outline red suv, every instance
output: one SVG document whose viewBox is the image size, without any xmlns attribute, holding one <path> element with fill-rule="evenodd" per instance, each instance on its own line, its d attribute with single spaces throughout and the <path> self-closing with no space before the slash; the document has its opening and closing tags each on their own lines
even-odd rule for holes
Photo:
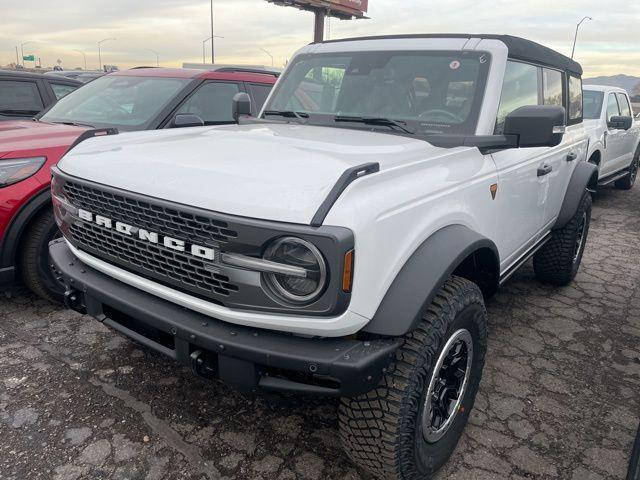
<svg viewBox="0 0 640 480">
<path fill-rule="evenodd" d="M 0 123 L 0 285 L 8 285 L 19 279 L 34 292 L 47 299 L 58 302 L 62 297 L 62 288 L 48 262 L 48 243 L 59 234 L 52 214 L 49 190 L 50 170 L 84 131 L 92 129 L 115 129 L 119 132 L 188 126 L 196 124 L 212 125 L 233 123 L 232 100 L 235 94 L 245 92 L 250 95 L 255 113 L 261 108 L 277 78 L 276 73 L 238 68 L 226 68 L 213 71 L 155 68 L 139 68 L 107 75 L 97 79 L 65 97 L 46 111 L 35 121 L 6 121 Z"/>
</svg>

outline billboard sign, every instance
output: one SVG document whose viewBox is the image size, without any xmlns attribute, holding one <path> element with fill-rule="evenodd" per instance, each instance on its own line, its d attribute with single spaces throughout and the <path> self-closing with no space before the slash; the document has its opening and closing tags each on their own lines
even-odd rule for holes
<svg viewBox="0 0 640 480">
<path fill-rule="evenodd" d="M 329 15 L 343 18 L 363 18 L 368 9 L 368 0 L 267 0 L 268 2 L 285 6 L 293 6 L 303 10 L 325 10 Z"/>
</svg>

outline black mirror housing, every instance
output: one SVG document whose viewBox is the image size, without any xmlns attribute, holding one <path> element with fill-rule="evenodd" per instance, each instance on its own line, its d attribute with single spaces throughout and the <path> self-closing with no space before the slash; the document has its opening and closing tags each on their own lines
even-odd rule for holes
<svg viewBox="0 0 640 480">
<path fill-rule="evenodd" d="M 562 141 L 565 130 L 566 122 L 565 120 L 566 116 L 564 107 L 547 105 L 535 105 L 521 107 L 508 114 L 505 120 L 504 127 L 504 135 L 509 136 L 517 136 L 518 148 L 539 147 L 553 147 L 559 145 Z"/>
<path fill-rule="evenodd" d="M 192 114 L 176 114 L 170 124 L 170 128 L 180 128 L 189 127 L 204 126 L 204 121 L 198 115 Z"/>
<path fill-rule="evenodd" d="M 610 129 L 628 130 L 632 127 L 633 123 L 633 118 L 629 116 L 613 116 L 608 122 L 607 124 Z"/>
<path fill-rule="evenodd" d="M 251 99 L 249 95 L 245 92 L 241 92 L 234 95 L 232 102 L 232 111 L 234 120 L 238 122 L 241 116 L 251 116 Z"/>
</svg>

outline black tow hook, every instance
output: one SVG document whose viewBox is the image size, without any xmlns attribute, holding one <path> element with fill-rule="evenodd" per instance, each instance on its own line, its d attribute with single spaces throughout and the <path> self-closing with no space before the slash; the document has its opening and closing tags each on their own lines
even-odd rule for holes
<svg viewBox="0 0 640 480">
<path fill-rule="evenodd" d="M 87 309 L 84 303 L 84 297 L 83 293 L 77 290 L 73 289 L 66 289 L 64 296 L 64 303 L 66 307 L 82 314 L 87 314 Z"/>
<path fill-rule="evenodd" d="M 215 356 L 201 350 L 194 350 L 190 356 L 190 366 L 194 373 L 205 378 L 210 379 L 216 378 L 216 367 Z"/>
</svg>

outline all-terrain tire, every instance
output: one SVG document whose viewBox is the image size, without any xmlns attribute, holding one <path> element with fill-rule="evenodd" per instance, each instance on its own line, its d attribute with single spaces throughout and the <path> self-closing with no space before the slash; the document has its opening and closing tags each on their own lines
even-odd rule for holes
<svg viewBox="0 0 640 480">
<path fill-rule="evenodd" d="M 473 406 L 481 378 L 486 350 L 487 316 L 482 294 L 477 285 L 461 277 L 451 277 L 445 284 L 425 311 L 418 327 L 404 336 L 404 343 L 396 352 L 394 360 L 375 389 L 354 398 L 342 398 L 339 410 L 339 430 L 343 448 L 352 460 L 378 478 L 397 480 L 429 478 L 447 461 L 458 442 Z M 423 413 L 425 398 L 439 358 L 448 341 L 463 329 L 469 332 L 473 344 L 467 387 L 460 396 L 461 402 L 446 433 L 436 441 L 428 442 L 424 434 Z"/>
<path fill-rule="evenodd" d="M 626 176 L 616 181 L 614 185 L 618 189 L 624 190 L 628 190 L 632 188 L 637 178 L 638 171 L 640 164 L 640 144 L 637 149 L 631 164 L 630 165 L 629 170 Z"/>
<path fill-rule="evenodd" d="M 58 238 L 60 234 L 51 209 L 45 209 L 36 216 L 30 223 L 23 236 L 18 259 L 18 266 L 22 282 L 33 292 L 43 298 L 55 303 L 59 303 L 63 301 L 64 286 L 56 279 L 56 275 L 50 266 L 48 245 L 51 240 Z"/>
<path fill-rule="evenodd" d="M 565 226 L 552 232 L 551 239 L 533 256 L 533 266 L 536 277 L 541 281 L 561 286 L 569 284 L 574 279 L 580 265 L 587 239 L 590 224 L 592 204 L 592 198 L 589 192 L 585 191 L 575 214 Z"/>
</svg>

